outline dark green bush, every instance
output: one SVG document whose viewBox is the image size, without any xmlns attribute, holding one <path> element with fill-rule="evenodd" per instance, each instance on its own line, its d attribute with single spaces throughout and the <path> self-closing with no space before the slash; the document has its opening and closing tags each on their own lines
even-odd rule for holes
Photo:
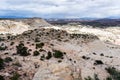
<svg viewBox="0 0 120 80">
<path fill-rule="evenodd" d="M 97 74 L 94 74 L 94 78 L 91 78 L 89 75 L 86 79 L 85 77 L 85 80 L 101 80 L 99 79 Z"/>
<path fill-rule="evenodd" d="M 4 77 L 0 75 L 0 80 L 5 80 Z"/>
<path fill-rule="evenodd" d="M 37 43 L 36 45 L 36 49 L 41 48 L 44 46 L 44 43 Z"/>
<path fill-rule="evenodd" d="M 19 79 L 20 77 L 20 76 L 16 71 L 16 74 L 15 72 L 11 78 L 11 80 L 21 80 Z"/>
<path fill-rule="evenodd" d="M 4 61 L 1 57 L 0 60 L 0 70 L 4 68 Z"/>
<path fill-rule="evenodd" d="M 39 38 L 35 38 L 35 42 L 40 42 Z"/>
<path fill-rule="evenodd" d="M 23 43 L 20 43 L 17 47 L 16 45 L 17 50 L 17 54 L 21 55 L 22 56 L 26 56 L 30 55 L 30 54 L 27 47 L 25 47 Z"/>
<path fill-rule="evenodd" d="M 113 80 L 111 77 L 107 77 L 106 80 Z"/>
<path fill-rule="evenodd" d="M 0 48 L 1 52 L 2 50 L 6 50 L 7 48 L 7 46 L 4 47 L 0 46 Z"/>
<path fill-rule="evenodd" d="M 14 42 L 11 42 L 10 44 L 11 46 L 14 45 Z"/>
<path fill-rule="evenodd" d="M 44 61 L 45 57 L 45 55 L 43 54 L 40 59 L 40 60 Z"/>
<path fill-rule="evenodd" d="M 100 60 L 95 60 L 94 65 L 100 65 L 105 64 Z"/>
<path fill-rule="evenodd" d="M 40 53 L 38 51 L 34 51 L 33 54 L 33 56 L 38 56 Z"/>
<path fill-rule="evenodd" d="M 11 62 L 12 60 L 12 58 L 11 57 L 7 57 L 3 60 L 6 62 Z"/>
<path fill-rule="evenodd" d="M 46 59 L 48 59 L 52 58 L 52 56 L 51 52 L 47 52 L 49 53 L 47 54 Z"/>
<path fill-rule="evenodd" d="M 61 58 L 62 59 L 64 55 L 63 56 L 64 53 L 58 50 L 54 50 L 53 56 L 56 58 Z"/>
<path fill-rule="evenodd" d="M 106 67 L 106 70 L 110 75 L 113 80 L 120 80 L 120 70 L 119 72 L 116 68 L 112 67 L 108 67 L 107 69 Z"/>
</svg>

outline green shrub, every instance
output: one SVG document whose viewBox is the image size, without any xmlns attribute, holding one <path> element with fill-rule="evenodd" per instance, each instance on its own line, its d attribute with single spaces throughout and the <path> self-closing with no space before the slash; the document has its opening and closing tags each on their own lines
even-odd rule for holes
<svg viewBox="0 0 120 80">
<path fill-rule="evenodd" d="M 54 50 L 53 56 L 56 58 L 61 58 L 62 59 L 64 55 L 63 56 L 64 53 L 58 50 Z"/>
<path fill-rule="evenodd" d="M 0 80 L 5 80 L 4 77 L 0 75 Z"/>
<path fill-rule="evenodd" d="M 30 55 L 30 54 L 27 47 L 25 47 L 23 43 L 20 43 L 17 47 L 16 45 L 17 50 L 17 54 L 20 54 L 22 56 L 26 56 Z"/>
<path fill-rule="evenodd" d="M 94 74 L 94 78 L 91 78 L 89 75 L 86 79 L 85 77 L 85 80 L 101 80 L 99 79 L 97 74 Z"/>
<path fill-rule="evenodd" d="M 4 61 L 1 57 L 0 60 L 0 70 L 4 68 Z"/>
<path fill-rule="evenodd" d="M 44 43 L 37 43 L 36 45 L 36 49 L 41 48 L 44 46 Z"/>
<path fill-rule="evenodd" d="M 48 56 L 47 54 L 46 59 L 48 59 L 52 58 L 52 56 L 51 52 L 48 52 Z"/>
<path fill-rule="evenodd" d="M 106 80 L 113 80 L 111 77 L 107 77 Z"/>
<path fill-rule="evenodd" d="M 11 76 L 11 80 L 19 80 L 20 76 L 18 73 L 14 73 L 12 77 Z"/>
<path fill-rule="evenodd" d="M 39 38 L 35 38 L 35 42 L 40 42 Z"/>
<path fill-rule="evenodd" d="M 113 67 L 109 67 L 105 69 L 107 70 L 107 71 L 110 75 L 112 79 L 116 80 L 120 80 L 120 71 L 116 70 L 117 69 Z"/>
<path fill-rule="evenodd" d="M 12 60 L 12 58 L 11 57 L 7 57 L 3 60 L 6 62 L 11 62 Z"/>
<path fill-rule="evenodd" d="M 40 60 L 44 61 L 45 57 L 45 55 L 43 54 L 40 59 Z"/>
<path fill-rule="evenodd" d="M 100 60 L 95 60 L 94 65 L 103 65 L 104 63 Z"/>
<path fill-rule="evenodd" d="M 6 50 L 7 48 L 7 46 L 4 47 L 0 46 L 0 48 L 1 52 L 2 50 Z"/>
<path fill-rule="evenodd" d="M 34 51 L 33 54 L 33 56 L 38 56 L 40 53 L 38 51 Z"/>
<path fill-rule="evenodd" d="M 14 42 L 11 42 L 10 44 L 11 46 L 14 45 Z"/>
</svg>

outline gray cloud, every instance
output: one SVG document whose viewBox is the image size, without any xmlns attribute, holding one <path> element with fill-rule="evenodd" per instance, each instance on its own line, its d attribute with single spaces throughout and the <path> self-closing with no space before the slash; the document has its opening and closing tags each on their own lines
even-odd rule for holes
<svg viewBox="0 0 120 80">
<path fill-rule="evenodd" d="M 19 13 L 19 15 L 24 13 L 26 17 L 28 15 L 35 17 L 56 17 L 67 18 L 72 17 L 70 18 L 83 17 L 94 17 L 101 18 L 113 16 L 117 17 L 116 16 L 120 17 L 119 14 L 120 16 L 120 1 L 118 0 L 117 1 L 113 0 L 85 0 L 87 1 L 83 0 L 58 0 L 60 1 L 56 0 L 1 0 L 0 5 L 0 11 L 1 11 L 0 15 L 4 15 L 4 14 L 9 16 L 10 15 L 14 14 L 15 16 L 14 11 L 18 13 Z M 17 14 L 16 15 L 17 17 Z"/>
</svg>

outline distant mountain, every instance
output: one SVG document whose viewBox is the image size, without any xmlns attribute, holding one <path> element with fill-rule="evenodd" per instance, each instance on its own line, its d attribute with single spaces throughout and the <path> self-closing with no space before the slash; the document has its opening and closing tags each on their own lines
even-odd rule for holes
<svg viewBox="0 0 120 80">
<path fill-rule="evenodd" d="M 120 24 L 120 19 L 115 19 L 105 18 L 101 19 L 93 18 L 78 18 L 76 19 L 47 19 L 48 22 L 52 24 L 64 25 L 70 23 L 74 22 L 75 23 L 83 24 L 84 25 L 88 25 L 96 27 L 100 27 L 113 26 L 119 26 Z"/>
</svg>

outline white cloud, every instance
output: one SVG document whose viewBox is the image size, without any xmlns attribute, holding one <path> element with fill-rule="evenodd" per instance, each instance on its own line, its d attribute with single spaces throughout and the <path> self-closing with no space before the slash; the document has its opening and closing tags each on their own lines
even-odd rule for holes
<svg viewBox="0 0 120 80">
<path fill-rule="evenodd" d="M 101 18 L 113 16 L 117 16 L 120 17 L 119 14 L 120 16 L 120 0 L 58 0 L 60 1 L 56 0 L 1 0 L 0 5 L 0 11 L 2 11 L 2 13 L 0 13 L 0 15 L 4 15 L 3 13 L 7 14 L 8 15 L 9 15 L 7 11 L 8 9 L 8 11 L 12 10 L 10 11 L 15 11 L 19 13 L 20 15 L 21 11 L 25 11 L 28 15 L 32 15 L 33 13 L 33 17 L 36 16 L 43 17 L 47 15 L 47 17 L 76 17 L 74 18 L 79 17 L 96 17 Z"/>
</svg>

